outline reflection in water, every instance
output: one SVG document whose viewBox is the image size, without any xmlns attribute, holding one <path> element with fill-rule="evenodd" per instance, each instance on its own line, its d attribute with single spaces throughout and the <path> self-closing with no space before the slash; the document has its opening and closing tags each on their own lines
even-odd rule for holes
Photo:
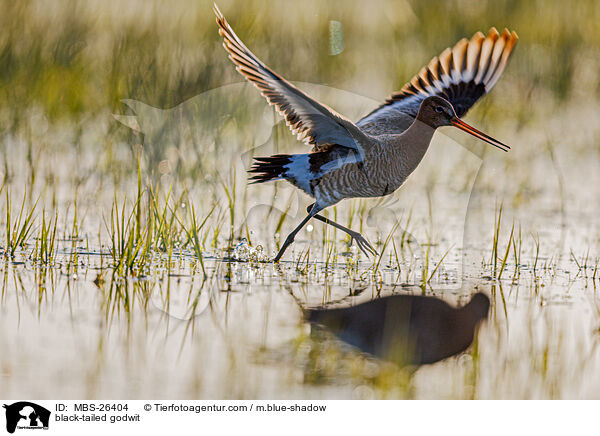
<svg viewBox="0 0 600 436">
<path fill-rule="evenodd" d="M 402 365 L 432 363 L 464 351 L 472 344 L 477 325 L 488 316 L 490 300 L 484 293 L 476 293 L 468 304 L 458 309 L 452 307 L 442 300 L 434 297 L 402 295 L 397 295 L 381 298 L 351 307 L 330 309 L 324 308 L 306 310 L 306 317 L 308 321 L 324 326 L 344 341 L 366 352 Z"/>
</svg>

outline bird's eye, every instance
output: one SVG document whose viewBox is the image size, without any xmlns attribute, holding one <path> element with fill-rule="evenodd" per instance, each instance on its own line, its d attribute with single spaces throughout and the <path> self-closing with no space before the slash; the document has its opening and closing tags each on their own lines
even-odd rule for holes
<svg viewBox="0 0 600 436">
<path fill-rule="evenodd" d="M 443 112 L 443 108 L 441 106 L 437 106 L 436 105 L 435 110 L 437 113 L 441 113 Z"/>
</svg>

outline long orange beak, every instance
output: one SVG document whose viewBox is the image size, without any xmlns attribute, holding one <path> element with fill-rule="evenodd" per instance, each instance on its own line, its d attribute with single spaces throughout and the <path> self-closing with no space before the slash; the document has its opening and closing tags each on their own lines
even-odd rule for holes
<svg viewBox="0 0 600 436">
<path fill-rule="evenodd" d="M 454 117 L 451 121 L 452 125 L 492 145 L 506 152 L 510 150 L 510 146 L 507 145 L 499 141 L 476 129 L 457 117 Z"/>
</svg>

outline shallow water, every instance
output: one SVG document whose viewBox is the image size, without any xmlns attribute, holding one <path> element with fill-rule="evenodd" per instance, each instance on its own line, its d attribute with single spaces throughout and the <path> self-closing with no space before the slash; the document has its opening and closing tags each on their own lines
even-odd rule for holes
<svg viewBox="0 0 600 436">
<path fill-rule="evenodd" d="M 470 352 L 410 372 L 339 346 L 332 340 L 324 346 L 312 342 L 309 326 L 303 322 L 297 303 L 312 305 L 343 299 L 346 304 L 394 293 L 422 294 L 421 288 L 391 281 L 383 284 L 340 283 L 317 272 L 312 278 L 297 274 L 292 266 L 233 264 L 207 260 L 208 282 L 201 286 L 201 277 L 179 268 L 171 278 L 165 275 L 141 280 L 111 280 L 109 273 L 101 285 L 93 284 L 99 271 L 83 267 L 73 276 L 58 268 L 39 272 L 28 265 L 4 265 L 2 303 L 2 388 L 4 396 L 112 398 L 116 397 L 229 398 L 361 398 L 365 397 L 454 398 L 596 398 L 599 387 L 598 313 L 595 284 L 581 272 L 568 272 L 560 268 L 540 272 L 536 280 L 528 267 L 522 269 L 519 279 L 508 278 L 502 285 L 481 278 L 476 287 L 492 296 L 492 311 Z M 470 291 L 437 291 L 427 287 L 425 295 L 437 295 L 453 303 L 465 300 Z M 222 270 L 231 267 L 232 280 L 225 280 Z M 348 293 L 365 288 L 360 296 L 350 297 Z M 195 317 L 190 311 L 196 296 Z"/>
</svg>

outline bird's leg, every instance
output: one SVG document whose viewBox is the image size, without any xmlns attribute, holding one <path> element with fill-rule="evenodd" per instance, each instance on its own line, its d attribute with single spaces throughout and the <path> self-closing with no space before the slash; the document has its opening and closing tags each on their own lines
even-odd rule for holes
<svg viewBox="0 0 600 436">
<path fill-rule="evenodd" d="M 352 239 L 350 243 L 351 245 L 352 240 L 356 240 L 357 245 L 362 252 L 369 257 L 369 254 L 377 255 L 377 252 L 370 244 L 361 234 L 339 224 L 319 214 L 315 214 L 314 217 L 316 219 L 332 226 L 348 234 Z M 311 206 L 309 206 L 307 210 L 311 210 Z"/>
<path fill-rule="evenodd" d="M 278 262 L 282 256 L 289 245 L 293 242 L 296 235 L 307 222 L 319 212 L 323 208 L 317 208 L 314 203 L 310 208 L 307 216 L 287 237 L 284 243 L 277 254 L 273 260 L 273 262 Z"/>
</svg>

